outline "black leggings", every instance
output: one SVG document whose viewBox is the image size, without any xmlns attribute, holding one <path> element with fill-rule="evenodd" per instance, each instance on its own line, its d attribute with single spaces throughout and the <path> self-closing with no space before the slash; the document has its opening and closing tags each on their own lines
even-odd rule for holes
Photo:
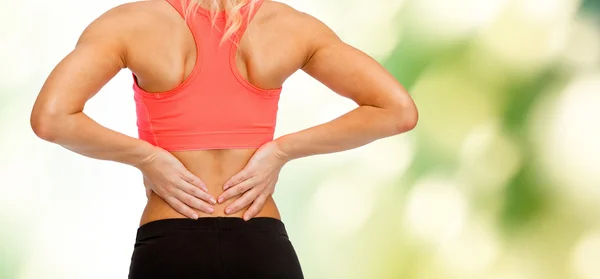
<svg viewBox="0 0 600 279">
<path fill-rule="evenodd" d="M 129 271 L 129 279 L 266 279 L 304 279 L 297 255 L 289 239 L 283 222 L 279 219 L 267 217 L 255 217 L 247 221 L 239 217 L 202 217 L 196 220 L 185 218 L 161 219 L 144 224 L 138 228 Z"/>
</svg>

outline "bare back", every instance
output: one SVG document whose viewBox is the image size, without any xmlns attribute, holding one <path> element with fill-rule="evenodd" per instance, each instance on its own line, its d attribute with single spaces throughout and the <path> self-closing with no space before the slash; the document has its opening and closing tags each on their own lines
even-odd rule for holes
<svg viewBox="0 0 600 279">
<path fill-rule="evenodd" d="M 127 48 L 126 65 L 136 76 L 140 87 L 149 92 L 164 92 L 176 87 L 186 79 L 193 69 L 196 58 L 196 47 L 193 36 L 180 14 L 165 1 L 155 0 L 128 4 L 132 19 L 138 21 L 139 26 L 126 42 Z M 277 2 L 265 1 L 256 14 L 241 38 L 236 61 L 239 70 L 243 77 L 257 87 L 268 89 L 280 87 L 287 78 L 303 66 L 309 56 L 309 49 L 298 34 L 302 29 L 294 27 L 294 17 L 301 18 L 303 14 L 286 5 Z M 205 182 L 213 196 L 217 196 L 223 192 L 222 186 L 225 181 L 243 168 L 256 149 L 221 149 L 172 152 L 189 170 Z M 172 208 L 157 195 L 153 194 L 142 217 L 142 224 L 158 219 L 183 216 Z M 256 216 L 266 216 L 281 219 L 279 212 L 270 196 L 264 207 Z M 235 199 L 230 199 L 224 203 L 215 205 L 215 212 L 209 216 L 224 216 L 224 208 Z M 228 216 L 242 216 L 244 210 Z M 197 211 L 200 216 L 208 216 L 205 212 Z"/>
</svg>

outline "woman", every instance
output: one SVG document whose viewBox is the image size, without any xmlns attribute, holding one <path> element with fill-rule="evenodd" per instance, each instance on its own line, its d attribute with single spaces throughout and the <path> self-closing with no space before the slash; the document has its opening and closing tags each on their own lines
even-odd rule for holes
<svg viewBox="0 0 600 279">
<path fill-rule="evenodd" d="M 411 98 L 398 81 L 371 57 L 341 41 L 331 29 L 317 19 L 281 3 L 265 0 L 151 0 L 120 5 L 101 15 L 84 30 L 75 47 L 51 72 L 41 90 L 32 110 L 31 123 L 34 132 L 41 138 L 88 157 L 133 165 L 142 172 L 148 198 L 138 229 L 128 278 L 303 278 L 302 269 L 272 196 L 281 168 L 291 160 L 311 155 L 337 152 L 359 147 L 375 140 L 411 130 L 417 123 L 417 111 Z M 338 94 L 357 102 L 357 108 L 329 122 L 273 139 L 279 99 L 283 82 L 300 68 Z M 83 113 L 84 104 L 124 67 L 132 71 L 139 140 L 101 126 Z"/>
</svg>

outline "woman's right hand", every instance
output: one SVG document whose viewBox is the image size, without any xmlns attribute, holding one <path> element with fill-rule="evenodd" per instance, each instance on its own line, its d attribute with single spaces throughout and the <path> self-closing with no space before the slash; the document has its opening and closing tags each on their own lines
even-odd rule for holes
<svg viewBox="0 0 600 279">
<path fill-rule="evenodd" d="M 211 204 L 216 204 L 215 198 L 209 194 L 206 185 L 196 176 L 187 170 L 183 164 L 173 155 L 167 151 L 159 147 L 154 147 L 152 154 L 142 163 L 135 165 L 142 173 L 144 177 L 144 184 L 169 204 L 169 205 L 182 214 L 193 219 L 197 219 L 199 214 L 191 208 L 196 208 L 210 214 L 214 211 Z M 148 189 L 146 189 L 149 197 Z"/>
</svg>

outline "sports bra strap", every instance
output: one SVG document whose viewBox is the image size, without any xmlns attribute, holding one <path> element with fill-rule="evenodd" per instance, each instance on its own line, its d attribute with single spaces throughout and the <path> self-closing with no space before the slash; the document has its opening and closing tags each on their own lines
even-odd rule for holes
<svg viewBox="0 0 600 279">
<path fill-rule="evenodd" d="M 182 5 L 182 1 L 180 0 L 165 0 L 184 18 L 185 18 L 184 9 Z M 189 4 L 189 0 L 186 0 L 186 5 Z"/>
</svg>

